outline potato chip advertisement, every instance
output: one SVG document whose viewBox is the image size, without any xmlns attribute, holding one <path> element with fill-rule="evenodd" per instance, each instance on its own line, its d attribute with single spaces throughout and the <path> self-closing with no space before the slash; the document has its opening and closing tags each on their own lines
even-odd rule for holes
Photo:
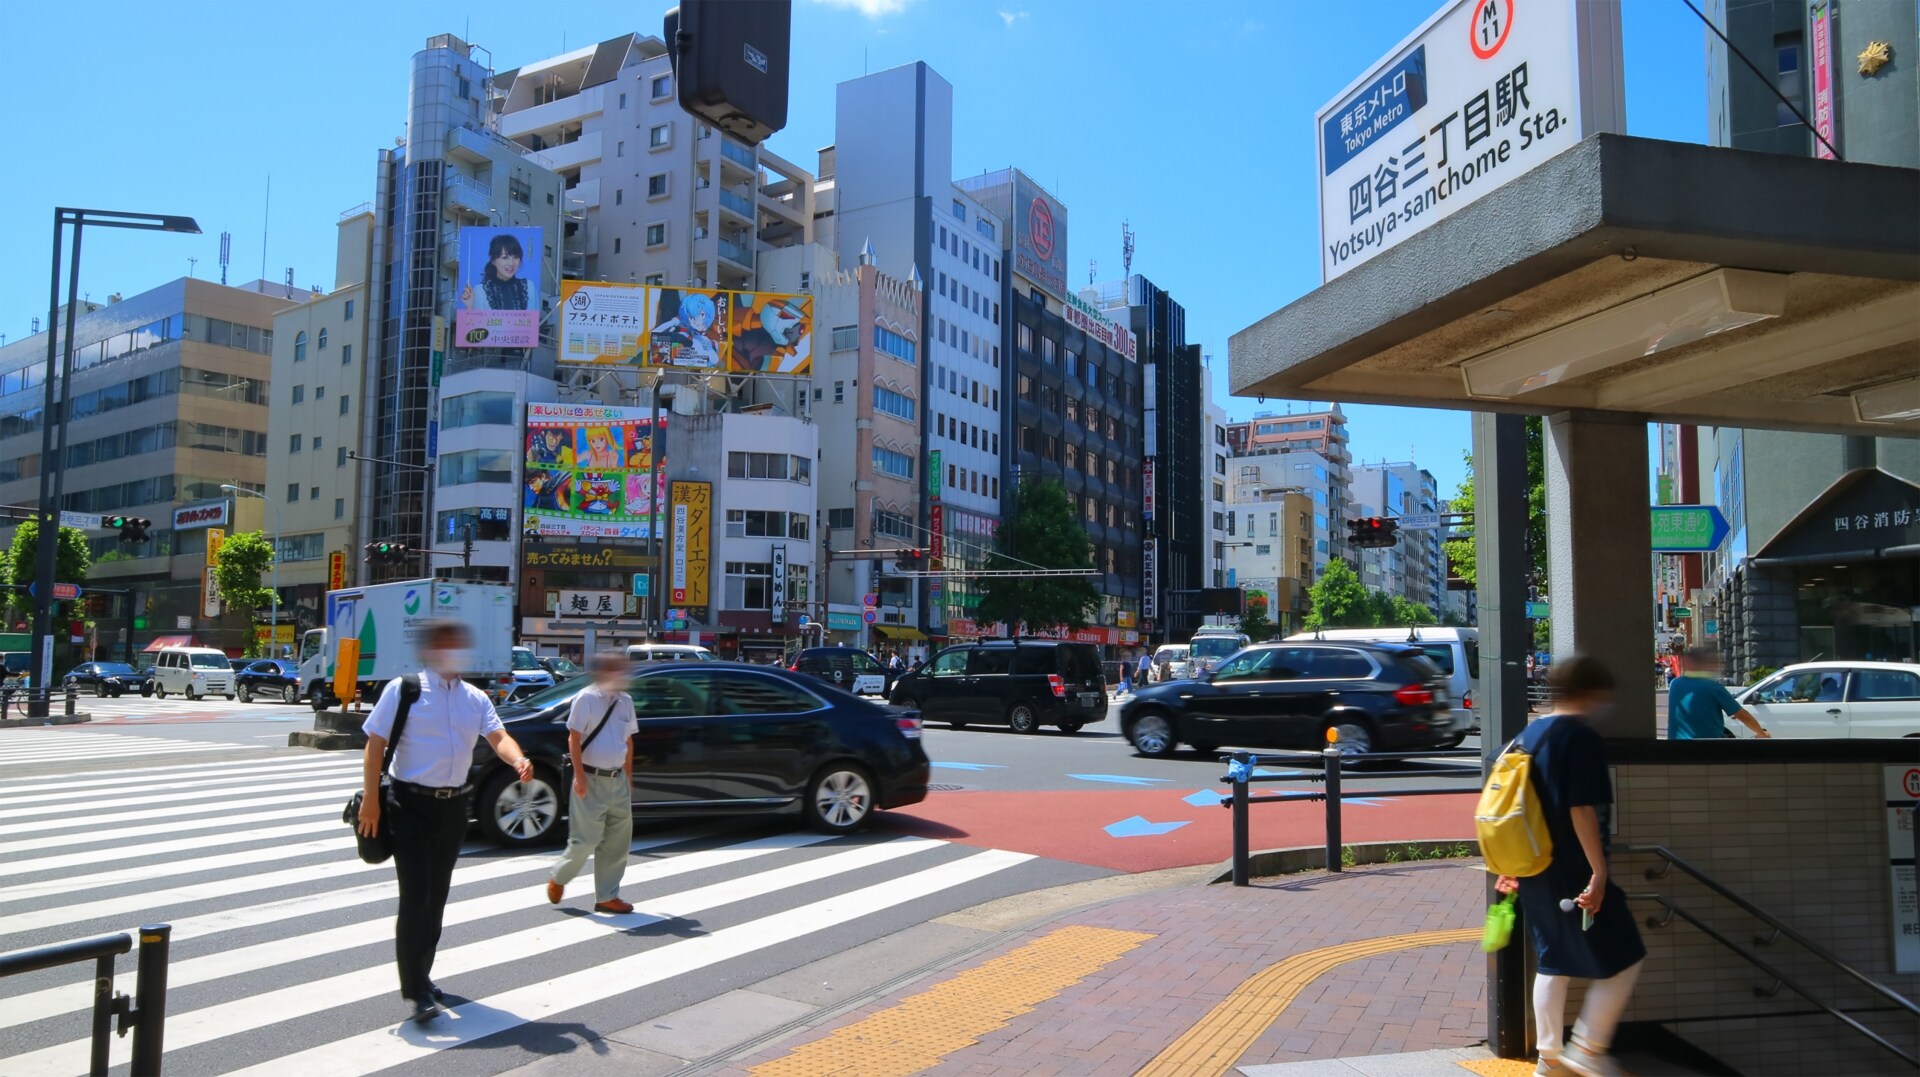
<svg viewBox="0 0 1920 1077">
<path fill-rule="evenodd" d="M 591 405 L 528 403 L 523 500 L 524 531 L 529 536 L 566 536 L 608 538 L 651 538 L 659 500 L 649 494 L 653 465 L 653 432 L 665 427 L 650 427 L 650 415 L 644 409 Z"/>
<path fill-rule="evenodd" d="M 811 373 L 812 300 L 810 296 L 575 281 L 562 281 L 558 362 L 585 365 L 624 365 L 660 369 L 708 370 L 737 374 L 807 375 Z"/>
<path fill-rule="evenodd" d="M 542 230 L 535 227 L 465 227 L 460 230 L 458 290 L 454 346 L 466 348 L 492 347 L 531 348 L 538 345 L 542 298 L 540 293 L 542 242 Z"/>
</svg>

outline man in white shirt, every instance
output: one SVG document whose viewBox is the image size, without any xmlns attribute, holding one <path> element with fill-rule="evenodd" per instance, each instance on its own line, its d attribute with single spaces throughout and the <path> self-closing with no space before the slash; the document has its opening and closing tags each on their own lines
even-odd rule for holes
<svg viewBox="0 0 1920 1077">
<path fill-rule="evenodd" d="M 573 778 L 569 810 L 569 840 L 546 885 L 546 896 L 553 905 L 562 901 L 565 885 L 580 873 L 590 855 L 594 861 L 595 911 L 616 914 L 632 913 L 633 906 L 617 896 L 633 839 L 631 806 L 633 739 L 638 723 L 628 687 L 630 671 L 625 658 L 614 651 L 595 654 L 589 666 L 594 682 L 573 699 L 567 723 Z"/>
<path fill-rule="evenodd" d="M 365 749 L 359 831 L 372 837 L 378 830 L 383 809 L 392 835 L 400 901 L 395 926 L 395 950 L 402 997 L 411 1004 L 413 1020 L 424 1023 L 439 1013 L 442 992 L 430 979 L 452 875 L 468 825 L 469 776 L 476 741 L 483 736 L 523 783 L 533 777 L 533 765 L 503 726 L 486 694 L 460 679 L 469 661 L 471 638 L 465 625 L 455 622 L 437 622 L 427 627 L 421 647 L 425 670 L 415 678 L 400 678 L 387 685 L 363 726 L 369 740 Z M 383 806 L 380 785 L 385 750 L 400 708 L 403 681 L 418 680 L 420 694 L 411 704 L 392 759 L 390 791 Z"/>
</svg>

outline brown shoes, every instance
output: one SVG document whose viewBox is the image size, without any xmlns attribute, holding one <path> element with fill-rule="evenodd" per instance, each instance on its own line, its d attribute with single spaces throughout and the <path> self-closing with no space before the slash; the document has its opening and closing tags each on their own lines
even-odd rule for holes
<svg viewBox="0 0 1920 1077">
<path fill-rule="evenodd" d="M 552 904 L 559 904 L 563 898 L 564 889 L 561 883 L 549 880 L 545 887 L 547 900 Z"/>
<path fill-rule="evenodd" d="M 634 911 L 634 906 L 625 900 L 616 898 L 609 901 L 599 902 L 594 905 L 594 912 L 617 914 L 626 914 Z"/>
</svg>

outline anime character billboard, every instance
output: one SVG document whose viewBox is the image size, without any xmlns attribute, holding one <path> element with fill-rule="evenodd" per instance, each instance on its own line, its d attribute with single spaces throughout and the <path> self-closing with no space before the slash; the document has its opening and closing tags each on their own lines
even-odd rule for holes
<svg viewBox="0 0 1920 1077">
<path fill-rule="evenodd" d="M 739 373 L 806 375 L 811 372 L 811 344 L 812 316 L 810 296 L 766 293 L 738 293 L 729 331 L 728 371 Z"/>
<path fill-rule="evenodd" d="M 805 376 L 811 374 L 812 300 L 811 296 L 575 281 L 561 284 L 559 362 L 568 364 L 621 365 L 660 369 L 706 370 L 718 373 Z"/>
<path fill-rule="evenodd" d="M 528 403 L 523 500 L 525 533 L 535 536 L 571 536 L 609 538 L 651 538 L 657 499 L 648 494 L 652 477 L 654 436 L 660 428 L 651 427 L 648 413 L 642 409 L 604 406 Z"/>
</svg>

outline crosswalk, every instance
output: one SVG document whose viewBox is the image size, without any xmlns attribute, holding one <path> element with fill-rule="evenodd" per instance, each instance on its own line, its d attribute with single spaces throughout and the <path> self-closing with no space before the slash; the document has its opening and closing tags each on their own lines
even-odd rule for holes
<svg viewBox="0 0 1920 1077">
<path fill-rule="evenodd" d="M 77 731 L 67 727 L 20 727 L 0 730 L 0 766 L 20 767 L 73 762 L 94 763 L 168 755 L 200 754 L 236 750 L 240 745 L 156 737 L 91 730 Z"/>
<path fill-rule="evenodd" d="M 308 705 L 264 701 L 245 703 L 218 698 L 188 700 L 176 694 L 165 699 L 128 693 L 117 697 L 95 697 L 82 693 L 76 701 L 76 709 L 92 715 L 94 723 L 125 724 L 172 723 L 242 718 L 255 721 L 310 722 L 314 713 Z"/>
<path fill-rule="evenodd" d="M 626 1028 L 692 1001 L 830 954 L 953 909 L 1032 885 L 1033 856 L 876 831 L 838 839 L 769 823 L 641 824 L 621 894 L 637 908 L 625 916 L 590 915 L 591 873 L 574 883 L 562 907 L 548 906 L 541 888 L 557 851 L 507 852 L 474 842 L 456 869 L 434 978 L 449 992 L 449 1013 L 424 1027 L 404 1022 L 392 961 L 393 868 L 360 863 L 339 811 L 359 780 L 359 757 L 284 753 L 112 771 L 84 771 L 0 789 L 0 950 L 39 945 L 159 922 L 172 924 L 165 1066 L 176 1073 L 371 1074 L 406 1066 L 407 1072 L 499 1073 L 565 1041 Z M 0 1074 L 81 1073 L 86 1065 L 90 965 L 0 979 Z M 133 992 L 132 959 L 118 964 L 118 990 Z M 125 1062 L 128 1041 L 115 1040 L 115 1061 Z"/>
</svg>

